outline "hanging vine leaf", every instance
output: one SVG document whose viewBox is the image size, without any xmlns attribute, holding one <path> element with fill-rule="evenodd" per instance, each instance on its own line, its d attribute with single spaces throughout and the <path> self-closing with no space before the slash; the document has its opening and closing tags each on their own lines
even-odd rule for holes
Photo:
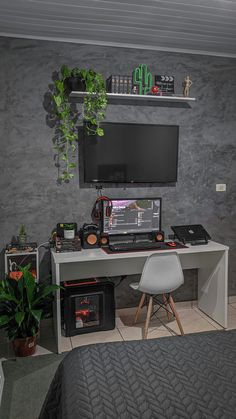
<svg viewBox="0 0 236 419">
<path fill-rule="evenodd" d="M 88 134 L 101 136 L 104 134 L 103 129 L 99 126 L 101 121 L 105 118 L 105 112 L 107 105 L 107 98 L 105 84 L 101 75 L 92 70 L 81 69 L 77 68 L 71 69 L 65 65 L 63 65 L 57 78 L 54 82 L 52 95 L 53 105 L 53 111 L 50 117 L 55 122 L 54 126 L 55 134 L 53 138 L 54 148 L 57 154 L 55 164 L 59 171 L 58 179 L 59 183 L 68 182 L 74 177 L 74 171 L 76 167 L 76 154 L 78 139 L 78 126 L 85 122 L 85 128 Z M 85 84 L 85 90 L 89 93 L 84 99 L 81 112 L 70 102 L 68 88 L 68 81 L 72 77 Z"/>
</svg>

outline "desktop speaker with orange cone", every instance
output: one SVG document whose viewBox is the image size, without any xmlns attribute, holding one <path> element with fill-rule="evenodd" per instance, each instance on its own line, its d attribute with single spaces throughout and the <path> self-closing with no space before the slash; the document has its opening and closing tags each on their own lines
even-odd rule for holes
<svg viewBox="0 0 236 419">
<path fill-rule="evenodd" d="M 100 236 L 100 243 L 101 247 L 105 247 L 109 245 L 109 235 L 106 233 L 101 233 Z"/>
<path fill-rule="evenodd" d="M 100 231 L 97 225 L 95 224 L 84 224 L 80 232 L 81 243 L 83 248 L 86 249 L 95 248 L 100 247 Z"/>
<path fill-rule="evenodd" d="M 152 234 L 152 240 L 156 242 L 164 242 L 164 232 L 160 230 L 156 231 L 153 231 Z"/>
</svg>

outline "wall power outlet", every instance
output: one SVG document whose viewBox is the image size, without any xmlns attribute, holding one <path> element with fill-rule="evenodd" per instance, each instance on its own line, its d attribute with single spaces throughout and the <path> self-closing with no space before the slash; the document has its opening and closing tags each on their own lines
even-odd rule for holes
<svg viewBox="0 0 236 419">
<path fill-rule="evenodd" d="M 226 190 L 226 184 L 216 184 L 216 191 L 219 192 L 225 192 Z"/>
</svg>

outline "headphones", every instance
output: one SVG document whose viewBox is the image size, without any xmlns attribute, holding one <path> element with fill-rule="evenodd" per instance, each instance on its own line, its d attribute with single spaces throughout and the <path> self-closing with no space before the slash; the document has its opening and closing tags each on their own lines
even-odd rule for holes
<svg viewBox="0 0 236 419">
<path fill-rule="evenodd" d="M 92 221 L 95 223 L 97 223 L 101 221 L 103 216 L 103 202 L 106 202 L 105 211 L 105 215 L 108 217 L 110 217 L 112 212 L 112 203 L 111 199 L 106 196 L 99 196 L 96 200 L 93 207 L 91 214 Z"/>
</svg>

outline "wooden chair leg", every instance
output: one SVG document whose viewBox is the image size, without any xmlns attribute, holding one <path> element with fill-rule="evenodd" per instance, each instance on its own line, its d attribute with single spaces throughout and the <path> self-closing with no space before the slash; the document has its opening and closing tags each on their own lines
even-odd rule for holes
<svg viewBox="0 0 236 419">
<path fill-rule="evenodd" d="M 144 331 L 144 339 L 148 338 L 147 337 L 149 324 L 153 306 L 153 298 L 154 297 L 150 296 L 148 308 L 146 320 Z"/>
<path fill-rule="evenodd" d="M 169 303 L 171 307 L 173 313 L 177 322 L 178 326 L 180 330 L 181 335 L 184 335 L 184 332 L 182 326 L 177 310 L 176 310 L 174 302 L 172 297 L 170 293 L 169 299 Z"/>
<path fill-rule="evenodd" d="M 140 300 L 138 308 L 135 315 L 134 324 L 137 322 L 139 316 L 144 303 L 145 297 L 145 293 L 143 293 Z"/>
<path fill-rule="evenodd" d="M 171 318 L 171 314 L 168 309 L 169 308 L 168 306 L 168 302 L 165 294 L 163 294 L 163 301 L 165 306 L 168 311 L 167 312 L 167 318 L 170 322 Z"/>
</svg>

